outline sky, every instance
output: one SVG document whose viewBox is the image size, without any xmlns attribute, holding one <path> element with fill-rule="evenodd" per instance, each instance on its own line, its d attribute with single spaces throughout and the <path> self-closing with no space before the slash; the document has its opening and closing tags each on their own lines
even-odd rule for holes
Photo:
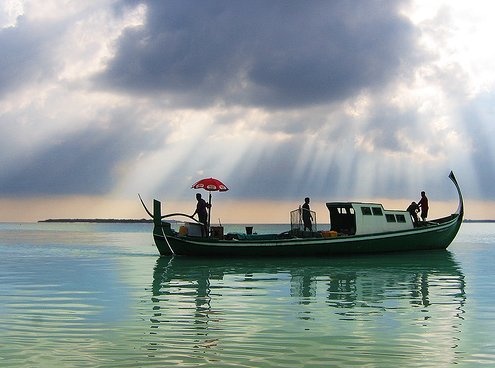
<svg viewBox="0 0 495 368">
<path fill-rule="evenodd" d="M 194 212 L 196 192 L 190 186 L 203 177 L 216 177 L 226 184 L 230 191 L 212 194 L 212 218 L 225 222 L 287 222 L 289 211 L 298 207 L 308 195 L 321 223 L 329 220 L 323 203 L 344 200 L 379 201 L 387 208 L 404 209 L 425 190 L 430 200 L 430 216 L 451 214 L 457 207 L 457 194 L 447 175 L 453 170 L 463 190 L 467 219 L 495 218 L 495 125 L 495 51 L 493 44 L 495 3 L 489 0 L 369 1 L 354 0 L 314 1 L 224 1 L 45 0 L 2 0 L 0 8 L 0 221 L 36 221 L 48 218 L 147 218 L 138 198 L 138 192 L 150 207 L 153 197 L 163 201 L 163 212 Z"/>
</svg>

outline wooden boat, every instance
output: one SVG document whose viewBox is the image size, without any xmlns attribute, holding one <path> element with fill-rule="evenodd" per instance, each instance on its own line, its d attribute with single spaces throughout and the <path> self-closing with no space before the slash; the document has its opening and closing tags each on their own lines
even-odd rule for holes
<svg viewBox="0 0 495 368">
<path fill-rule="evenodd" d="M 161 216 L 161 202 L 154 199 L 153 215 L 147 208 L 141 198 L 142 205 L 154 221 L 153 238 L 161 256 L 171 255 L 205 257 L 261 257 L 274 256 L 278 257 L 293 256 L 327 256 L 349 254 L 361 254 L 446 249 L 454 239 L 462 223 L 464 211 L 463 198 L 454 174 L 451 172 L 449 176 L 458 191 L 459 204 L 456 212 L 448 216 L 417 224 L 413 222 L 411 215 L 407 211 L 397 210 L 385 210 L 381 204 L 357 202 L 326 202 L 330 217 L 330 231 L 302 231 L 297 222 L 292 222 L 290 231 L 279 234 L 223 234 L 222 229 L 213 227 L 212 236 L 201 237 L 200 224 L 189 215 L 176 213 Z M 173 221 L 167 220 L 176 216 L 183 216 L 192 220 L 183 226 L 177 231 L 172 228 Z"/>
</svg>

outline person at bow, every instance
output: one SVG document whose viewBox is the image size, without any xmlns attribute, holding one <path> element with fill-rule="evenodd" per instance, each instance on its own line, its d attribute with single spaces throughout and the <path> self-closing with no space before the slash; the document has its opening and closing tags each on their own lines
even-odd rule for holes
<svg viewBox="0 0 495 368">
<path fill-rule="evenodd" d="M 426 196 L 425 191 L 422 191 L 421 194 L 421 198 L 418 203 L 419 208 L 420 206 L 421 211 L 421 215 L 420 215 L 423 222 L 425 222 L 428 215 L 429 206 L 428 203 L 428 199 Z"/>
</svg>

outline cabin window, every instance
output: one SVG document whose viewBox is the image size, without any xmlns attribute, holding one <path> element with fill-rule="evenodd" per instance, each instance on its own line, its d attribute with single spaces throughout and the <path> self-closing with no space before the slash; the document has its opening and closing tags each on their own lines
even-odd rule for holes
<svg viewBox="0 0 495 368">
<path fill-rule="evenodd" d="M 354 209 L 352 207 L 348 208 L 344 207 L 340 207 L 336 209 L 339 214 L 349 215 L 353 215 L 354 213 Z"/>
<path fill-rule="evenodd" d="M 387 214 L 385 215 L 386 217 L 387 222 L 396 222 L 396 219 L 394 215 L 392 214 Z"/>
<path fill-rule="evenodd" d="M 401 223 L 405 223 L 406 221 L 405 216 L 401 214 L 397 214 L 396 217 L 397 222 Z"/>
<path fill-rule="evenodd" d="M 381 216 L 383 215 L 382 210 L 380 207 L 373 207 L 372 210 L 373 211 L 373 215 L 377 216 Z"/>
<path fill-rule="evenodd" d="M 371 215 L 372 213 L 370 207 L 361 207 L 362 213 L 364 215 Z"/>
</svg>

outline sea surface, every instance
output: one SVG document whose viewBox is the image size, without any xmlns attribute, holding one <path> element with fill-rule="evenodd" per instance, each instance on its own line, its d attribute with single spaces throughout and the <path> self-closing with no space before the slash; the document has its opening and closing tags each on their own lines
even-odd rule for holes
<svg viewBox="0 0 495 368">
<path fill-rule="evenodd" d="M 2 223 L 0 227 L 0 367 L 307 367 L 495 367 L 495 224 L 465 223 L 448 251 L 388 255 L 298 259 L 218 259 L 160 258 L 153 244 L 150 224 L 112 224 Z M 287 226 L 254 226 L 254 231 L 285 231 Z M 227 231 L 242 231 L 244 226 L 225 225 Z"/>
</svg>

